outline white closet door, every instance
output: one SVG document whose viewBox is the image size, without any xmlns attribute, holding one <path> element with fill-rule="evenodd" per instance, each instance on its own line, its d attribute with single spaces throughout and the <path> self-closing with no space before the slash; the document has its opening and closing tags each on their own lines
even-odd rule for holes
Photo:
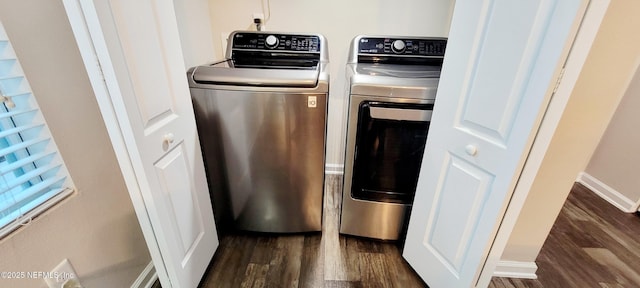
<svg viewBox="0 0 640 288">
<path fill-rule="evenodd" d="M 461 0 L 456 2 L 445 60 L 423 161 L 403 255 L 430 287 L 472 287 L 480 272 L 503 213 L 521 170 L 558 76 L 586 6 L 586 0 L 533 0 L 521 1 L 499 0 Z"/>
<path fill-rule="evenodd" d="M 66 0 L 65 4 L 95 90 L 109 132 L 132 197 L 133 203 L 163 287 L 197 287 L 218 245 L 218 241 L 190 95 L 184 65 L 173 4 L 172 0 L 124 0 L 102 1 Z M 103 82 L 96 81 L 96 60 Z M 106 120 L 114 113 L 116 123 Z M 125 147 L 117 146 L 118 141 L 123 141 Z"/>
</svg>

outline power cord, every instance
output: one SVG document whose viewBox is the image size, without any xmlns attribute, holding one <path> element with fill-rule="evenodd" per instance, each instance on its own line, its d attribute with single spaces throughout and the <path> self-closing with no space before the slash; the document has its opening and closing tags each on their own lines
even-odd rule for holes
<svg viewBox="0 0 640 288">
<path fill-rule="evenodd" d="M 270 19 L 271 15 L 270 4 L 270 0 L 266 0 L 267 4 L 267 13 L 265 13 L 265 6 L 264 4 L 265 0 L 261 0 L 262 10 L 265 15 L 264 23 L 263 23 L 265 26 Z"/>
</svg>

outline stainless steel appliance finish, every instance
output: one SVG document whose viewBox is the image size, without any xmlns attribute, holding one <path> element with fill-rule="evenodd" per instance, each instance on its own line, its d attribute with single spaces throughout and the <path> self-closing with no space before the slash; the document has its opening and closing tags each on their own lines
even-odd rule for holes
<svg viewBox="0 0 640 288">
<path fill-rule="evenodd" d="M 437 88 L 446 42 L 445 38 L 410 38 L 375 36 L 358 36 L 352 42 L 347 73 L 350 84 L 346 145 L 345 169 L 341 214 L 340 233 L 385 240 L 398 240 L 404 232 L 413 200 L 419 167 L 423 152 Z M 353 183 L 364 173 L 369 173 L 368 181 L 377 183 Z M 371 135 L 371 127 L 386 125 L 378 135 Z M 402 41 L 402 49 L 398 51 L 394 48 L 396 41 Z M 410 130 L 409 135 L 415 139 L 403 140 L 407 134 L 399 130 Z M 358 144 L 359 141 L 371 141 L 370 147 Z M 390 167 L 388 166 L 413 166 L 409 172 L 403 167 Z M 365 186 L 377 186 L 382 188 L 375 189 Z"/>
<path fill-rule="evenodd" d="M 217 224 L 234 229 L 261 232 L 301 232 L 321 230 L 324 183 L 327 102 L 329 81 L 326 42 L 321 35 L 307 35 L 266 32 L 235 32 L 230 35 L 227 60 L 190 69 L 188 75 L 200 137 L 208 174 Z M 269 37 L 276 37 L 281 44 L 272 44 Z"/>
</svg>

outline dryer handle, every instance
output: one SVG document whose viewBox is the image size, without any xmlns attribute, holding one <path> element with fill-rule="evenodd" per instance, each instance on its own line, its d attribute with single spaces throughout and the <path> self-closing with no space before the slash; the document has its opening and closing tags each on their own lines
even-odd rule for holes
<svg viewBox="0 0 640 288">
<path fill-rule="evenodd" d="M 370 111 L 370 117 L 376 119 L 398 120 L 426 122 L 431 120 L 433 110 L 402 109 L 398 108 L 369 107 Z"/>
</svg>

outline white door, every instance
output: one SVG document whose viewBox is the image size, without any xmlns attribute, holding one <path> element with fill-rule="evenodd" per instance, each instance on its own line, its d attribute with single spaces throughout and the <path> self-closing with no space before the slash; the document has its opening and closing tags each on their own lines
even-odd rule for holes
<svg viewBox="0 0 640 288">
<path fill-rule="evenodd" d="M 403 256 L 430 287 L 473 287 L 481 269 L 530 147 L 587 4 L 585 0 L 532 0 L 522 1 L 500 0 L 490 1 L 460 0 L 456 2 L 445 60 L 410 221 Z"/>
<path fill-rule="evenodd" d="M 96 59 L 104 76 L 104 82 L 92 80 L 101 109 L 132 197 L 133 202 L 163 287 L 196 287 L 205 271 L 218 244 L 212 210 L 183 61 L 173 4 L 172 0 L 124 0 L 102 1 L 67 0 L 65 4 L 90 77 L 94 77 L 91 71 L 96 69 Z M 79 27 L 78 14 L 86 24 L 84 32 Z M 114 114 L 117 123 L 109 122 L 109 114 Z M 128 177 L 127 168 L 133 171 L 135 178 Z M 125 147 L 117 147 L 118 140 L 122 140 Z M 92 46 L 87 49 L 87 40 Z"/>
</svg>

